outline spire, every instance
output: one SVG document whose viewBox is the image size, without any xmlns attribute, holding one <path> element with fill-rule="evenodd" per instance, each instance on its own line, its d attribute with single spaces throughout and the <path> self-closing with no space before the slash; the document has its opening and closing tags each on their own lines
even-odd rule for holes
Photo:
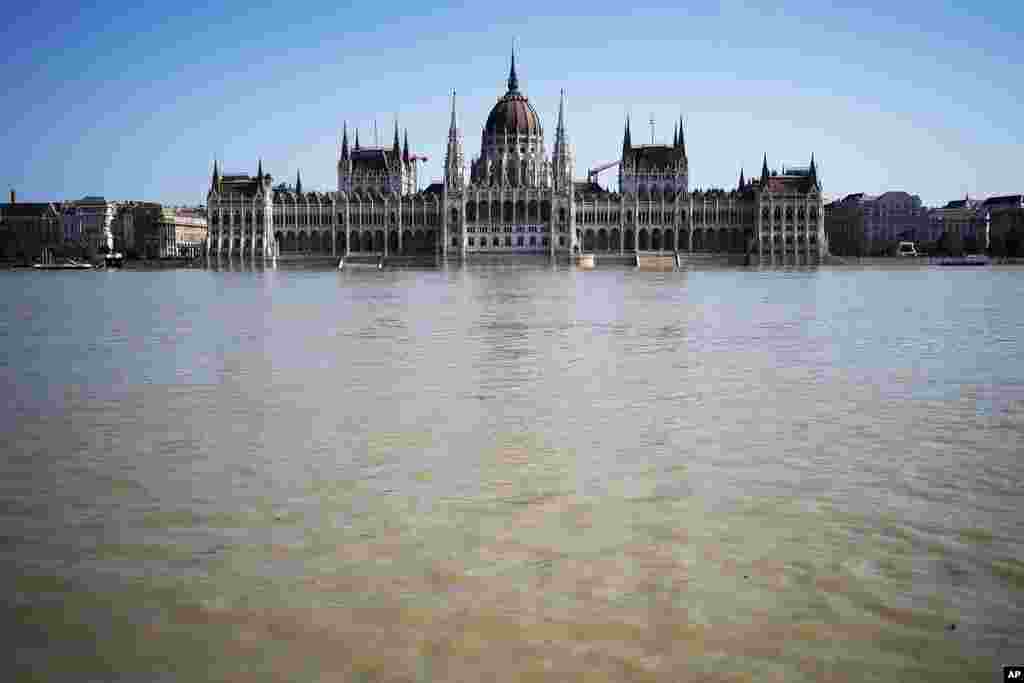
<svg viewBox="0 0 1024 683">
<path fill-rule="evenodd" d="M 630 123 L 629 116 L 627 115 L 625 124 L 623 140 L 623 151 L 625 152 L 631 150 L 631 142 Z"/>
<path fill-rule="evenodd" d="M 355 131 L 354 150 L 354 151 L 358 151 L 360 148 L 358 126 Z"/>
<path fill-rule="evenodd" d="M 564 133 L 564 89 L 561 89 L 560 94 L 560 98 L 558 120 L 556 132 L 560 133 Z"/>
<path fill-rule="evenodd" d="M 678 126 L 678 147 L 681 148 L 683 157 L 687 156 L 686 155 L 685 142 L 683 117 L 681 115 Z"/>
<path fill-rule="evenodd" d="M 401 151 L 399 141 L 399 131 L 397 121 L 397 117 L 395 121 L 392 151 L 393 156 L 396 160 L 399 158 Z"/>
<path fill-rule="evenodd" d="M 761 177 L 761 183 L 762 189 L 766 188 L 768 183 L 769 174 L 767 164 L 767 158 L 765 152 L 763 163 Z"/>
<path fill-rule="evenodd" d="M 219 190 L 220 184 L 220 177 L 217 159 L 215 157 L 213 172 L 211 182 L 211 190 Z"/>
<path fill-rule="evenodd" d="M 453 90 L 451 96 L 451 119 L 445 161 L 445 170 L 444 185 L 446 191 L 462 191 L 464 183 L 464 161 L 461 142 L 457 125 L 455 90 Z"/>
<path fill-rule="evenodd" d="M 347 132 L 347 121 L 345 121 L 343 129 L 343 136 L 341 154 L 341 159 L 346 161 L 349 157 L 349 150 Z"/>
<path fill-rule="evenodd" d="M 674 124 L 673 144 L 673 148 L 678 147 L 679 140 L 678 131 L 678 124 Z"/>
<path fill-rule="evenodd" d="M 302 194 L 302 186 L 300 173 L 301 172 L 297 171 L 296 189 L 296 193 L 298 194 Z"/>
<path fill-rule="evenodd" d="M 745 182 L 743 170 L 741 168 L 741 172 L 739 178 L 738 189 L 741 190 L 744 188 Z"/>
<path fill-rule="evenodd" d="M 408 130 L 406 129 L 404 133 L 404 144 L 403 148 L 402 159 L 404 163 L 408 164 L 410 160 L 409 146 L 408 139 Z"/>
<path fill-rule="evenodd" d="M 811 182 L 814 187 L 818 187 L 818 183 L 816 167 L 815 161 L 813 153 L 812 154 L 809 172 Z"/>
<path fill-rule="evenodd" d="M 455 101 L 456 91 L 453 89 L 451 97 L 451 114 L 449 136 L 451 138 L 457 135 L 456 105 Z"/>
<path fill-rule="evenodd" d="M 261 186 L 262 185 L 263 179 L 262 162 L 261 157 L 258 162 L 257 178 Z"/>
<path fill-rule="evenodd" d="M 510 71 L 508 79 L 508 91 L 511 93 L 518 93 L 518 80 L 515 68 L 515 50 L 513 45 Z"/>
</svg>

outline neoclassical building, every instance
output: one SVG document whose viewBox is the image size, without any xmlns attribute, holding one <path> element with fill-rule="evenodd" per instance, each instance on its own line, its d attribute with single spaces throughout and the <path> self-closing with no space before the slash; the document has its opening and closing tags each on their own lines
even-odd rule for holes
<svg viewBox="0 0 1024 683">
<path fill-rule="evenodd" d="M 304 192 L 298 173 L 294 186 L 274 185 L 259 163 L 256 175 L 222 175 L 216 162 L 207 199 L 209 218 L 208 252 L 261 259 L 288 252 L 342 256 L 364 253 L 384 256 L 422 252 L 466 259 L 476 254 L 544 254 L 567 257 L 574 253 L 699 252 L 747 255 L 754 262 L 816 263 L 827 253 L 821 188 L 813 155 L 809 166 L 770 172 L 765 155 L 760 177 L 747 181 L 741 171 L 738 185 L 730 190 L 690 191 L 688 159 L 681 121 L 670 144 L 633 145 L 627 118 L 619 161 L 619 192 L 611 192 L 592 182 L 576 182 L 563 90 L 549 156 L 541 118 L 520 88 L 513 54 L 505 93 L 496 101 L 481 131 L 480 153 L 466 164 L 453 91 L 443 181 L 418 191 L 416 157 L 410 154 L 407 130 L 400 146 L 397 123 L 391 147 L 361 147 L 357 132 L 351 148 L 345 125 L 337 167 L 336 192 Z"/>
</svg>

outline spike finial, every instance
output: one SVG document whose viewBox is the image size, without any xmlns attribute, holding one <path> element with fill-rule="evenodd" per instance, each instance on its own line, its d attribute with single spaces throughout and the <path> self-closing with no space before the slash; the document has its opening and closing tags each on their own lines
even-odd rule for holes
<svg viewBox="0 0 1024 683">
<path fill-rule="evenodd" d="M 511 63 L 508 81 L 508 92 L 513 93 L 518 92 L 518 80 L 515 65 L 515 45 L 513 41 L 513 47 L 511 57 Z"/>
</svg>

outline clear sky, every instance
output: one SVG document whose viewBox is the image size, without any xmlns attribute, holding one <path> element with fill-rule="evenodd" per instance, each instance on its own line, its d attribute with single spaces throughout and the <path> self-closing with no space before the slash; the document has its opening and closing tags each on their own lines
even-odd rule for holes
<svg viewBox="0 0 1024 683">
<path fill-rule="evenodd" d="M 447 130 L 449 91 L 456 90 L 467 160 L 479 152 L 481 126 L 504 87 L 512 41 L 517 38 L 520 85 L 542 117 L 550 153 L 560 88 L 567 89 L 567 126 L 576 154 L 576 175 L 619 156 L 624 116 L 633 116 L 633 141 L 650 141 L 652 114 L 658 141 L 671 141 L 673 121 L 684 115 L 692 187 L 732 187 L 742 169 L 757 175 L 765 152 L 772 166 L 807 163 L 813 151 L 827 196 L 907 190 L 934 206 L 959 197 L 1023 192 L 1024 2 L 971 1 L 952 6 L 909 0 L 856 7 L 804 2 L 788 6 L 706 1 L 690 7 L 523 0 L 515 3 L 327 3 L 316 0 L 268 6 L 260 2 L 167 3 L 84 3 L 15 3 L 6 10 L 0 32 L 5 64 L 0 100 L 0 181 L 28 202 L 87 196 L 203 204 L 215 155 L 225 171 L 254 173 L 260 157 L 267 172 L 291 182 L 301 169 L 304 188 L 334 190 L 342 123 L 360 127 L 362 142 L 370 141 L 375 120 L 383 142 L 390 143 L 395 117 L 409 132 L 412 151 L 430 157 L 421 169 L 421 184 L 440 178 Z M 601 183 L 615 182 L 610 170 Z"/>
</svg>

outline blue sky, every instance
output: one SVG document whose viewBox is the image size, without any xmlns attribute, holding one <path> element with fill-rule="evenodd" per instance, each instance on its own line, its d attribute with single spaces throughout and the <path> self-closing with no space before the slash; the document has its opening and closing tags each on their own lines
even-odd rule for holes
<svg viewBox="0 0 1024 683">
<path fill-rule="evenodd" d="M 112 3 L 17 5 L 7 10 L 1 32 L 6 64 L 0 102 L 0 182 L 26 200 L 72 199 L 88 194 L 189 204 L 204 202 L 214 155 L 228 172 L 255 172 L 258 158 L 276 179 L 293 180 L 299 168 L 305 188 L 333 189 L 342 122 L 360 126 L 362 142 L 370 141 L 375 119 L 383 141 L 390 141 L 396 115 L 414 150 L 430 159 L 421 169 L 422 184 L 440 177 L 448 122 L 448 93 L 456 88 L 467 159 L 479 152 L 482 122 L 503 90 L 512 40 L 517 38 L 520 85 L 542 117 L 550 151 L 560 88 L 567 91 L 567 122 L 576 157 L 576 177 L 585 177 L 587 168 L 618 157 L 624 116 L 632 115 L 634 141 L 650 141 L 652 114 L 658 141 L 670 141 L 673 121 L 684 115 L 692 187 L 733 187 L 741 169 L 756 175 L 766 152 L 771 165 L 804 164 L 814 152 L 827 196 L 906 189 L 933 206 L 959 197 L 1024 192 L 1021 85 L 1024 72 L 1024 3 L 975 2 L 952 6 L 910 1 L 849 8 L 821 2 L 771 6 L 732 1 L 636 6 L 526 0 L 498 8 L 487 2 L 442 5 L 401 2 L 368 4 L 224 2 L 198 6 L 143 1 L 131 9 Z"/>
</svg>

